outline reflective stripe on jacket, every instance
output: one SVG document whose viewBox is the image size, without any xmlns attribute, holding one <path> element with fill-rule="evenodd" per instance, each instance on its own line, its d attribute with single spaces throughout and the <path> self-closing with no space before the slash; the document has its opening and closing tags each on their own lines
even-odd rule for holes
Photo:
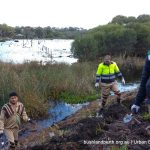
<svg viewBox="0 0 150 150">
<path fill-rule="evenodd" d="M 99 64 L 96 74 L 96 82 L 100 82 L 99 81 L 101 78 L 101 82 L 106 83 L 110 83 L 115 81 L 116 77 L 122 77 L 122 74 L 119 69 L 116 63 L 115 62 L 111 62 L 110 65 L 107 65 L 103 63 Z"/>
</svg>

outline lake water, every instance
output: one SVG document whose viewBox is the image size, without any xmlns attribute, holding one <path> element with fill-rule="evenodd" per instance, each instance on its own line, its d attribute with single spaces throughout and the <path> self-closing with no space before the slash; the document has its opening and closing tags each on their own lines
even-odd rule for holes
<svg viewBox="0 0 150 150">
<path fill-rule="evenodd" d="M 72 64 L 72 63 L 77 62 L 77 59 L 73 58 L 73 56 L 70 50 L 71 49 L 71 45 L 74 40 L 64 40 L 60 39 L 46 40 L 29 40 L 26 39 L 22 40 L 17 40 L 17 42 L 13 40 L 4 42 L 0 42 L 0 60 L 4 62 L 20 63 L 33 61 L 37 61 L 42 63 L 42 64 L 58 62 L 58 63 L 61 62 Z"/>
</svg>

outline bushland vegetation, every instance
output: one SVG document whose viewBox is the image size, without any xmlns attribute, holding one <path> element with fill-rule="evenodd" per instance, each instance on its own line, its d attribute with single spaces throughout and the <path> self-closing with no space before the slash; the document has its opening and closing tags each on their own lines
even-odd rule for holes
<svg viewBox="0 0 150 150">
<path fill-rule="evenodd" d="M 113 18 L 111 22 L 105 25 L 96 27 L 90 30 L 89 30 L 84 34 L 76 38 L 72 45 L 71 49 L 74 55 L 74 57 L 76 57 L 81 61 L 85 61 L 89 60 L 91 61 L 99 59 L 101 57 L 106 54 L 110 54 L 114 56 L 122 56 L 123 59 L 126 59 L 128 56 L 133 57 L 144 57 L 146 56 L 146 52 L 150 49 L 150 15 L 141 15 L 136 18 L 134 17 L 117 16 Z"/>
<path fill-rule="evenodd" d="M 7 40 L 11 38 L 16 39 L 16 38 L 19 39 L 52 39 L 73 39 L 80 34 L 84 33 L 86 30 L 86 29 L 75 27 L 62 28 L 50 27 L 50 26 L 42 28 L 43 27 L 32 27 L 28 26 L 22 27 L 17 26 L 15 27 L 8 26 L 7 24 L 0 24 L 0 40 L 3 41 Z"/>
</svg>

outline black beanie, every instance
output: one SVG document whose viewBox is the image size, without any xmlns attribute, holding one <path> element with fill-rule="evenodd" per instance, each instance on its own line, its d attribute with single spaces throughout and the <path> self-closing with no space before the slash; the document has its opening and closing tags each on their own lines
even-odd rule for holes
<svg viewBox="0 0 150 150">
<path fill-rule="evenodd" d="M 9 94 L 9 98 L 13 96 L 17 96 L 18 97 L 17 93 L 16 92 L 12 92 Z"/>
</svg>

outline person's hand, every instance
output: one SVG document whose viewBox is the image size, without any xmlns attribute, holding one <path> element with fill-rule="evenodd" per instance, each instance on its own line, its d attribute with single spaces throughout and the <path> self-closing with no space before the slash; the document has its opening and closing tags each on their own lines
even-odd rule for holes
<svg viewBox="0 0 150 150">
<path fill-rule="evenodd" d="M 123 77 L 122 80 L 123 85 L 125 85 L 125 79 Z"/>
<path fill-rule="evenodd" d="M 31 123 L 32 122 L 31 118 L 28 118 L 28 122 Z"/>
<path fill-rule="evenodd" d="M 99 83 L 95 83 L 95 88 L 98 88 L 99 87 Z"/>
<path fill-rule="evenodd" d="M 28 118 L 28 122 L 32 124 L 34 124 L 33 120 L 30 118 Z"/>
<path fill-rule="evenodd" d="M 134 104 L 131 106 L 131 110 L 133 114 L 137 114 L 139 112 L 140 106 L 138 106 Z"/>
<path fill-rule="evenodd" d="M 4 135 L 3 130 L 0 130 L 0 138 Z"/>
</svg>

